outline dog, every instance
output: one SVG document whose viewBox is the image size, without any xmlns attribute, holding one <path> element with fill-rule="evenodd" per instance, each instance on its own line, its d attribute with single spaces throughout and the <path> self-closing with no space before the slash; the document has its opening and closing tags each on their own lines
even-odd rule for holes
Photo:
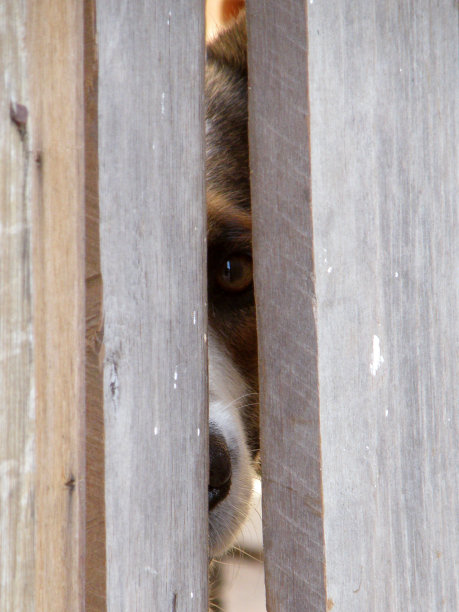
<svg viewBox="0 0 459 612">
<path fill-rule="evenodd" d="M 211 558 L 218 557 L 230 547 L 248 512 L 252 489 L 252 481 L 257 463 L 259 443 L 258 388 L 256 316 L 252 272 L 251 218 L 248 146 L 247 38 L 244 12 L 235 21 L 207 46 L 205 80 L 206 120 L 206 182 L 208 261 L 209 372 L 209 554 Z"/>
</svg>

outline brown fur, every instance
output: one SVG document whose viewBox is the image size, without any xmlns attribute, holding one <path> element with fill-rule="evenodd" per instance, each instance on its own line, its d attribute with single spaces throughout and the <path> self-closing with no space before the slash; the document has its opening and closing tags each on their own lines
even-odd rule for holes
<svg viewBox="0 0 459 612">
<path fill-rule="evenodd" d="M 215 280 L 218 272 L 232 254 L 251 257 L 251 224 L 248 146 L 247 65 L 247 40 L 244 13 L 207 47 L 207 57 L 205 91 L 206 99 L 206 150 L 207 154 L 206 171 L 208 219 L 208 275 L 209 321 L 219 335 L 254 395 L 249 397 L 243 413 L 250 449 L 254 459 L 259 449 L 258 385 L 256 321 L 253 285 L 239 293 L 224 292 Z"/>
</svg>

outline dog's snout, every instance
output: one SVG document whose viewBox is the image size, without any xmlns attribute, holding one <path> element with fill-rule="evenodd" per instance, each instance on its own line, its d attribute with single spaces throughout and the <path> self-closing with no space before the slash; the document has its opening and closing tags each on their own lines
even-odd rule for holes
<svg viewBox="0 0 459 612">
<path fill-rule="evenodd" d="M 231 485 L 231 477 L 232 471 L 230 454 L 224 437 L 220 434 L 210 430 L 209 435 L 209 482 L 208 491 L 209 511 L 225 498 L 229 492 Z"/>
</svg>

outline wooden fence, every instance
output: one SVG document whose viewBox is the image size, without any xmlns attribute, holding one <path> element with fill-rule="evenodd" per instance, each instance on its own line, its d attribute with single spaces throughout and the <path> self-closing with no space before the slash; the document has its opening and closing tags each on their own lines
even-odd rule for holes
<svg viewBox="0 0 459 612">
<path fill-rule="evenodd" d="M 202 2 L 69 2 L 5 0 L 0 11 L 0 511 L 0 610 L 5 612 L 140 611 L 204 611 L 207 605 L 207 417 L 203 104 L 204 22 Z M 248 1 L 250 118 L 255 277 L 259 326 L 266 585 L 268 611 L 451 611 L 459 609 L 458 269 L 458 11 L 456 2 L 355 0 L 351 2 L 252 0 Z"/>
</svg>

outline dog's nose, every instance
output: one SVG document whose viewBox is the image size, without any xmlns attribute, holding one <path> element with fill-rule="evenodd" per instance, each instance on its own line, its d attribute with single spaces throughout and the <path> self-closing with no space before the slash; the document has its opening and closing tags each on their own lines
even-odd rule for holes
<svg viewBox="0 0 459 612">
<path fill-rule="evenodd" d="M 212 509 L 227 496 L 231 486 L 231 457 L 225 440 L 222 435 L 211 430 L 209 433 L 209 479 L 208 494 L 209 510 Z"/>
</svg>

